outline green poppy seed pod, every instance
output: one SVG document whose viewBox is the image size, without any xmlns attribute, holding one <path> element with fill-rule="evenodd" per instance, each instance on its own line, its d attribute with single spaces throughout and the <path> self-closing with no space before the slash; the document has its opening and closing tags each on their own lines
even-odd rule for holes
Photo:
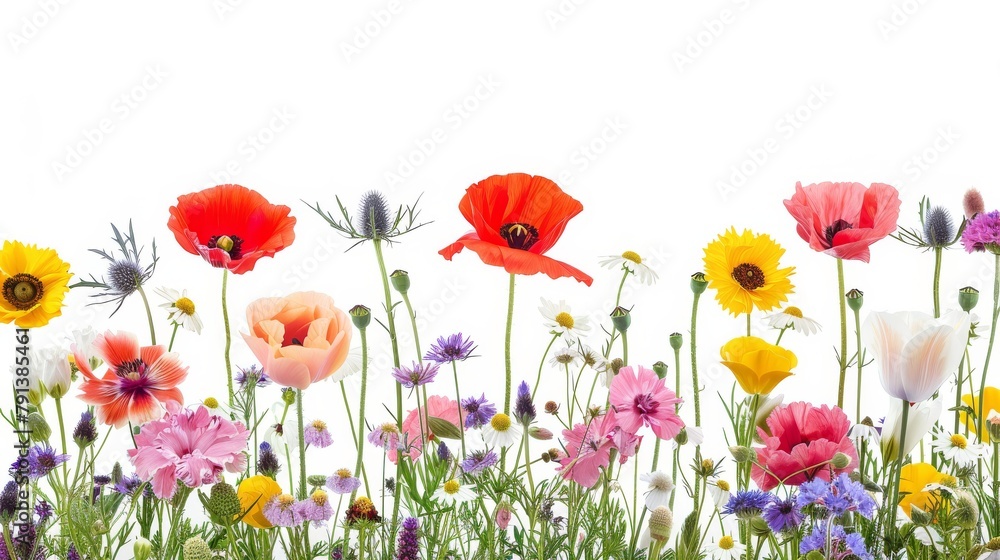
<svg viewBox="0 0 1000 560">
<path fill-rule="evenodd" d="M 852 289 L 845 294 L 848 306 L 854 311 L 857 312 L 862 308 L 864 302 L 863 295 L 864 295 L 862 291 L 857 289 Z"/>
<path fill-rule="evenodd" d="M 979 297 L 979 291 L 975 288 L 968 286 L 959 290 L 959 295 L 958 297 L 960 306 L 965 312 L 970 312 L 975 308 L 978 303 Z"/>
<path fill-rule="evenodd" d="M 629 310 L 619 306 L 614 309 L 611 314 L 612 321 L 615 328 L 616 329 L 621 332 L 626 332 L 631 324 L 631 316 Z"/>
<path fill-rule="evenodd" d="M 675 332 L 670 334 L 669 339 L 669 344 L 673 350 L 680 350 L 683 344 L 683 337 L 681 333 Z"/>
<path fill-rule="evenodd" d="M 184 560 L 211 560 L 213 556 L 212 551 L 208 544 L 201 537 L 191 537 L 183 544 L 183 556 Z"/>
<path fill-rule="evenodd" d="M 410 287 L 410 280 L 407 272 L 403 270 L 395 270 L 390 275 L 390 280 L 394 288 L 401 294 L 406 294 Z"/>
<path fill-rule="evenodd" d="M 694 294 L 700 294 L 704 292 L 707 287 L 708 283 L 705 274 L 701 272 L 697 272 L 692 275 L 690 285 L 691 289 Z"/>
<path fill-rule="evenodd" d="M 834 456 L 830 464 L 836 469 L 843 469 L 850 465 L 851 461 L 851 457 L 844 453 L 838 451 Z"/>
<path fill-rule="evenodd" d="M 682 428 L 675 437 L 674 440 L 680 447 L 688 443 L 689 439 L 688 433 L 686 428 Z"/>
<path fill-rule="evenodd" d="M 729 449 L 732 456 L 737 463 L 746 463 L 756 459 L 756 452 L 751 448 L 743 446 L 731 446 Z"/>
<path fill-rule="evenodd" d="M 363 305 L 357 305 L 348 310 L 353 323 L 358 329 L 364 329 L 368 327 L 371 321 L 371 310 Z"/>
<path fill-rule="evenodd" d="M 132 426 L 132 431 L 133 435 L 139 435 L 141 431 L 141 427 L 139 426 Z"/>
<path fill-rule="evenodd" d="M 235 244 L 234 240 L 228 236 L 224 235 L 216 239 L 216 247 L 228 253 L 232 250 Z"/>
<path fill-rule="evenodd" d="M 652 369 L 660 379 L 664 379 L 668 371 L 668 365 L 661 361 L 657 361 L 657 362 L 653 364 Z"/>
<path fill-rule="evenodd" d="M 661 543 L 669 540 L 673 520 L 671 511 L 665 506 L 660 505 L 651 512 L 649 523 L 650 538 Z"/>
<path fill-rule="evenodd" d="M 133 555 L 135 560 L 147 560 L 150 558 L 152 550 L 152 545 L 150 541 L 139 536 L 135 541 L 133 547 Z"/>
<path fill-rule="evenodd" d="M 755 537 L 764 538 L 771 534 L 770 528 L 764 520 L 760 517 L 752 517 L 749 523 L 751 532 Z"/>
<path fill-rule="evenodd" d="M 294 390 L 290 388 L 282 389 L 281 396 L 282 401 L 287 405 L 292 406 L 296 401 L 296 395 Z"/>
<path fill-rule="evenodd" d="M 952 499 L 952 512 L 953 518 L 958 525 L 964 529 L 970 530 L 975 529 L 978 525 L 980 513 L 978 504 L 973 496 L 965 491 L 957 491 Z"/>
<path fill-rule="evenodd" d="M 27 418 L 27 426 L 30 431 L 31 440 L 37 443 L 42 442 L 47 442 L 52 433 L 52 431 L 49 425 L 42 415 L 36 412 L 31 412 Z"/>
</svg>

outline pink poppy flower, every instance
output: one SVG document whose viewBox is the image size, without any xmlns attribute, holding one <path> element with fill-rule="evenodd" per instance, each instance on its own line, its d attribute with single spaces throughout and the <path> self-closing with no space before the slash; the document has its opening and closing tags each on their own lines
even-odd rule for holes
<svg viewBox="0 0 1000 560">
<path fill-rule="evenodd" d="M 177 387 L 187 376 L 187 368 L 182 366 L 177 353 L 168 353 L 163 345 L 140 347 L 136 337 L 133 333 L 108 331 L 96 337 L 91 346 L 96 356 L 106 364 L 107 370 L 102 377 L 97 377 L 90 368 L 89 356 L 84 354 L 84 349 L 74 345 L 74 360 L 84 378 L 80 398 L 84 403 L 95 406 L 97 419 L 106 424 L 121 427 L 130 421 L 137 426 L 162 417 L 165 403 L 174 402 L 183 404 L 183 395 Z"/>
<path fill-rule="evenodd" d="M 167 413 L 163 418 L 144 425 L 139 434 L 135 436 L 136 448 L 127 451 L 138 475 L 144 480 L 151 480 L 154 494 L 161 499 L 171 499 L 179 481 L 189 488 L 197 488 L 204 484 L 213 484 L 221 480 L 221 472 L 240 473 L 246 468 L 247 458 L 245 453 L 250 432 L 242 423 L 230 421 L 212 414 L 202 405 L 190 411 L 172 402 L 167 404 Z"/>
<path fill-rule="evenodd" d="M 667 388 L 663 380 L 659 378 L 653 370 L 639 366 L 637 371 L 631 367 L 623 367 L 613 379 L 610 390 L 610 403 L 616 412 L 619 424 L 626 432 L 634 434 L 644 425 L 649 426 L 659 439 L 670 439 L 676 436 L 685 425 L 675 412 L 674 405 L 682 402 L 673 391 Z"/>
<path fill-rule="evenodd" d="M 564 479 L 573 481 L 587 488 L 593 487 L 600 478 L 600 469 L 609 467 L 610 461 L 610 451 L 615 448 L 614 437 L 619 430 L 619 423 L 613 410 L 603 415 L 595 418 L 586 424 L 576 424 L 572 430 L 563 429 L 563 436 L 568 456 L 558 459 L 560 466 L 556 469 Z"/>
<path fill-rule="evenodd" d="M 464 410 L 461 420 L 459 416 L 459 406 L 456 401 L 442 396 L 428 396 L 426 407 L 422 407 L 424 428 L 429 432 L 424 439 L 429 439 L 435 435 L 427 425 L 427 416 L 444 420 L 453 424 L 458 430 L 463 425 L 465 415 Z M 418 418 L 416 409 L 409 412 L 403 423 L 404 436 L 400 439 L 406 442 L 407 450 L 404 454 L 409 456 L 415 462 L 421 454 L 422 448 L 421 435 L 421 422 Z M 397 455 L 396 449 L 387 447 L 387 457 L 395 464 Z"/>
<path fill-rule="evenodd" d="M 766 447 L 756 448 L 758 463 L 767 468 L 767 473 L 755 463 L 752 467 L 751 476 L 761 490 L 768 491 L 782 484 L 796 486 L 818 477 L 827 481 L 840 474 L 854 471 L 859 463 L 855 447 L 847 435 L 852 423 L 840 408 L 824 405 L 817 407 L 805 402 L 796 402 L 774 409 L 766 420 L 771 432 L 770 436 L 762 429 L 758 428 L 758 434 Z M 829 463 L 838 452 L 848 456 L 851 462 L 843 468 L 837 470 Z"/>
<path fill-rule="evenodd" d="M 798 223 L 797 232 L 815 251 L 826 253 L 839 259 L 869 261 L 869 246 L 886 237 L 896 229 L 901 202 L 897 190 L 888 184 L 874 183 L 868 188 L 859 183 L 838 183 L 826 182 L 804 186 L 799 182 L 791 199 L 784 201 L 785 207 Z"/>
</svg>

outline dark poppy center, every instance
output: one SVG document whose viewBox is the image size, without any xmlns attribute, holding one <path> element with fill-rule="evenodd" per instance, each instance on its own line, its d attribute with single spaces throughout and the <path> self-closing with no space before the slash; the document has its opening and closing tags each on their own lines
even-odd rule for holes
<svg viewBox="0 0 1000 560">
<path fill-rule="evenodd" d="M 242 245 L 243 241 L 239 236 L 233 235 L 217 235 L 211 237 L 207 244 L 207 248 L 218 248 L 228 253 L 231 259 L 239 259 L 242 255 Z"/>
<path fill-rule="evenodd" d="M 533 225 L 518 222 L 505 224 L 501 227 L 499 233 L 502 238 L 507 241 L 509 247 L 514 249 L 527 250 L 535 244 L 538 240 L 538 231 Z"/>
<path fill-rule="evenodd" d="M 6 279 L 3 283 L 3 296 L 5 300 L 19 310 L 26 310 L 31 308 L 41 300 L 43 295 L 43 284 L 39 279 L 32 275 L 24 273 L 18 273 Z"/>
<path fill-rule="evenodd" d="M 853 224 L 842 219 L 839 219 L 825 229 L 825 234 L 827 245 L 831 248 L 833 245 L 833 239 L 838 232 L 846 230 L 853 229 Z"/>
<path fill-rule="evenodd" d="M 655 401 L 651 395 L 647 393 L 648 394 L 637 395 L 634 399 L 634 406 L 641 415 L 645 415 L 654 414 L 657 410 L 659 406 L 659 402 Z"/>
<path fill-rule="evenodd" d="M 750 291 L 763 287 L 765 284 L 765 277 L 763 271 L 756 265 L 748 263 L 742 263 L 733 269 L 732 274 L 732 278 L 744 289 Z"/>
<path fill-rule="evenodd" d="M 147 365 L 141 358 L 137 358 L 121 363 L 115 370 L 116 375 L 120 377 L 133 380 L 138 380 L 146 371 Z"/>
</svg>

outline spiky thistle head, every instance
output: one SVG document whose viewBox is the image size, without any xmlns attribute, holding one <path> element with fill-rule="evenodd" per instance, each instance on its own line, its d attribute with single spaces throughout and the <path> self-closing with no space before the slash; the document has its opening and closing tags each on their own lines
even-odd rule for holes
<svg viewBox="0 0 1000 560">
<path fill-rule="evenodd" d="M 385 198 L 380 192 L 373 190 L 368 192 L 362 197 L 357 218 L 357 228 L 364 237 L 372 240 L 384 238 L 389 234 L 393 221 L 390 214 L 388 203 Z"/>
<path fill-rule="evenodd" d="M 925 217 L 924 226 L 924 241 L 927 246 L 934 248 L 946 247 L 955 241 L 956 231 L 950 212 L 941 206 L 935 206 L 930 209 Z"/>
<path fill-rule="evenodd" d="M 91 296 L 100 299 L 91 304 L 117 303 L 112 315 L 116 313 L 126 298 L 138 291 L 152 277 L 158 260 L 155 239 L 152 243 L 151 257 L 148 264 L 143 264 L 142 248 L 137 243 L 132 224 L 130 221 L 127 232 L 125 234 L 112 223 L 113 239 L 117 246 L 117 251 L 106 251 L 102 249 L 89 249 L 108 263 L 107 276 L 98 280 L 94 275 L 90 275 L 90 279 L 78 282 L 70 287 L 98 288 L 100 292 Z"/>
</svg>

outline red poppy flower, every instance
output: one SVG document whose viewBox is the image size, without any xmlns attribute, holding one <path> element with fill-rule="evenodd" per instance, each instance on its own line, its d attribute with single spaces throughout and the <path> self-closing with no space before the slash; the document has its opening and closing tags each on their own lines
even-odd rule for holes
<svg viewBox="0 0 1000 560">
<path fill-rule="evenodd" d="M 571 277 L 590 286 L 593 279 L 578 269 L 543 255 L 559 240 L 569 220 L 583 210 L 582 204 L 564 192 L 552 181 L 543 177 L 520 173 L 492 176 L 468 188 L 459 205 L 461 213 L 475 229 L 438 253 L 450 260 L 457 253 L 467 248 L 477 253 L 485 264 L 501 267 L 511 274 L 533 275 L 542 272 L 552 278 Z"/>
<path fill-rule="evenodd" d="M 178 197 L 177 205 L 171 207 L 168 225 L 180 246 L 190 253 L 200 255 L 214 267 L 227 269 L 236 274 L 242 274 L 253 269 L 257 260 L 265 256 L 269 257 L 293 243 L 296 218 L 289 216 L 290 207 L 281 205 L 272 205 L 260 194 L 243 186 L 232 184 L 225 184 Z"/>
<path fill-rule="evenodd" d="M 901 202 L 897 190 L 888 184 L 873 183 L 869 189 L 859 183 L 838 183 L 824 182 L 803 187 L 799 181 L 792 199 L 784 201 L 785 207 L 798 223 L 797 232 L 814 250 L 828 254 L 840 259 L 869 261 L 869 246 L 886 237 L 896 229 Z"/>
</svg>

